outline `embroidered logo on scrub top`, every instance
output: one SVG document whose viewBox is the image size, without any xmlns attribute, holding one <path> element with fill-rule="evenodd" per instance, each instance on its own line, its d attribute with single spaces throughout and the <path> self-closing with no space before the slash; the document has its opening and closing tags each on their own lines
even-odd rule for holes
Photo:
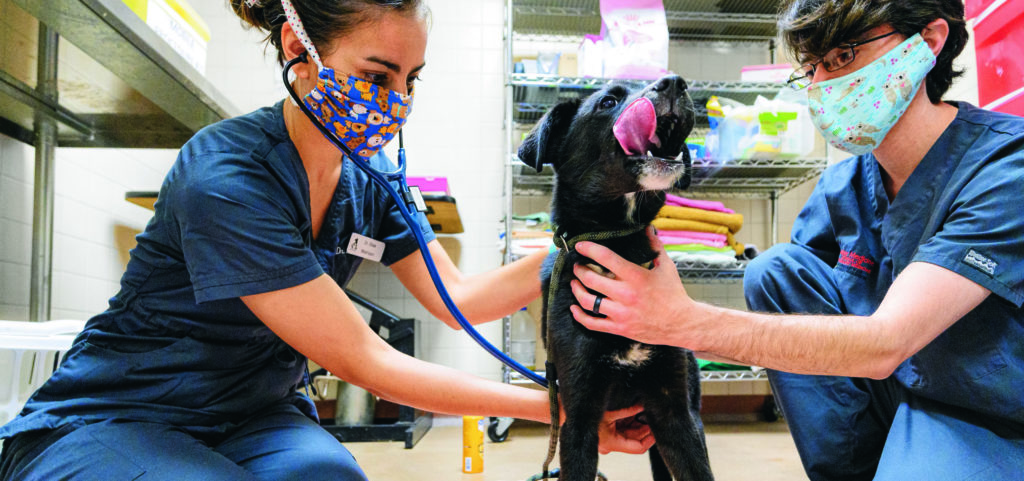
<svg viewBox="0 0 1024 481">
<path fill-rule="evenodd" d="M 838 263 L 858 270 L 867 273 L 872 273 L 875 265 L 875 262 L 868 258 L 854 253 L 842 250 L 840 252 L 840 256 Z"/>
<path fill-rule="evenodd" d="M 993 277 L 995 269 L 998 265 L 998 263 L 979 253 L 973 249 L 969 249 L 969 250 L 963 259 L 963 262 Z"/>
</svg>

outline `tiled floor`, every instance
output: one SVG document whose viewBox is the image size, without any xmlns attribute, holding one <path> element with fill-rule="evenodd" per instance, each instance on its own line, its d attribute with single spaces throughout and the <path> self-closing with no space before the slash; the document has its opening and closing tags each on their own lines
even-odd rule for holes
<svg viewBox="0 0 1024 481">
<path fill-rule="evenodd" d="M 479 474 L 461 474 L 461 425 L 448 418 L 440 418 L 436 424 L 412 450 L 405 450 L 402 443 L 350 443 L 346 445 L 360 463 L 371 481 L 521 481 L 538 472 L 547 451 L 547 426 L 517 421 L 511 427 L 508 440 L 502 443 L 486 442 L 484 452 L 484 472 Z M 713 472 L 717 481 L 757 480 L 762 481 L 802 481 L 807 479 L 800 466 L 797 453 L 785 424 L 781 421 L 774 423 L 753 422 L 707 423 L 706 435 Z M 651 481 L 647 457 L 616 453 L 601 457 L 599 468 L 612 481 Z"/>
</svg>

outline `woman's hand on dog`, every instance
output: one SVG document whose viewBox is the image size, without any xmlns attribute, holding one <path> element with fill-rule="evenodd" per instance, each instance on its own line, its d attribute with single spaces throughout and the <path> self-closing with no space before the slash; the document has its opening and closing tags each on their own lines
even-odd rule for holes
<svg viewBox="0 0 1024 481">
<path fill-rule="evenodd" d="M 649 425 L 639 420 L 643 412 L 643 405 L 637 405 L 632 407 L 610 411 L 606 411 L 598 429 L 599 441 L 599 450 L 601 454 L 607 454 L 611 452 L 621 452 L 629 454 L 641 454 L 648 451 L 655 441 Z M 559 398 L 559 409 L 560 420 L 563 425 L 568 418 Z"/>
<path fill-rule="evenodd" d="M 643 454 L 656 442 L 649 426 L 637 420 L 637 415 L 643 411 L 642 405 L 619 410 L 606 412 L 599 427 L 599 450 L 601 454 L 607 454 L 611 452 L 621 452 L 629 454 Z"/>
<path fill-rule="evenodd" d="M 653 249 L 659 254 L 650 270 L 625 260 L 606 247 L 592 242 L 580 242 L 575 249 L 582 255 L 588 257 L 614 274 L 614 278 L 606 277 L 578 264 L 574 266 L 574 273 L 577 279 L 572 281 L 572 290 L 579 304 L 571 306 L 571 311 L 575 319 L 589 329 L 626 337 L 649 344 L 664 344 L 686 347 L 690 343 L 680 337 L 688 331 L 683 325 L 695 303 L 687 294 L 683 286 L 675 264 L 668 256 L 652 226 L 647 231 Z M 600 305 L 600 313 L 606 318 L 598 318 L 590 315 L 579 306 L 593 306 L 597 296 L 588 292 L 588 288 L 605 296 Z"/>
</svg>

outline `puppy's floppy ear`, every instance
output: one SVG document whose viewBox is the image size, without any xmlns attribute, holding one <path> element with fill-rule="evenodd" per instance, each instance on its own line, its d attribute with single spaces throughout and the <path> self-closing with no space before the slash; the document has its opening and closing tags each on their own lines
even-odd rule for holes
<svg viewBox="0 0 1024 481">
<path fill-rule="evenodd" d="M 540 120 L 521 145 L 518 152 L 518 156 L 521 161 L 541 172 L 544 164 L 555 164 L 558 160 L 559 150 L 580 105 L 580 99 L 575 99 L 570 101 L 560 103 L 547 112 Z"/>
</svg>

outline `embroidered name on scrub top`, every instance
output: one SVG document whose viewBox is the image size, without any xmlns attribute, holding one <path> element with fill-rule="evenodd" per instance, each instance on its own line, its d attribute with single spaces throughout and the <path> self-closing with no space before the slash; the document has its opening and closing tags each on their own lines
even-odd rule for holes
<svg viewBox="0 0 1024 481">
<path fill-rule="evenodd" d="M 963 262 L 985 273 L 990 276 L 993 276 L 995 269 L 998 265 L 998 263 L 979 253 L 973 249 L 969 249 L 963 260 Z"/>
<path fill-rule="evenodd" d="M 868 258 L 854 253 L 843 250 L 841 250 L 838 262 L 843 265 L 848 266 L 866 273 L 871 273 L 875 267 L 875 262 Z"/>
</svg>

